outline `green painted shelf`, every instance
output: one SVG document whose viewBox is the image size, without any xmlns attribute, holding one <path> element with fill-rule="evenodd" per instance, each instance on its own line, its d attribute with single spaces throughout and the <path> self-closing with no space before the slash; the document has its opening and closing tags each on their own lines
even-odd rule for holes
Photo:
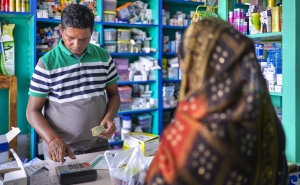
<svg viewBox="0 0 300 185">
<path fill-rule="evenodd" d="M 174 4 L 180 6 L 180 5 L 187 6 L 193 6 L 204 5 L 204 3 L 202 2 L 186 1 L 187 0 L 163 0 L 163 3 L 166 4 Z"/>
<path fill-rule="evenodd" d="M 119 115 L 134 114 L 142 113 L 151 112 L 158 110 L 158 108 L 152 108 L 150 109 L 141 109 L 135 110 L 121 111 L 117 112 L 118 117 Z"/>
<path fill-rule="evenodd" d="M 282 33 L 280 32 L 273 32 L 275 33 L 271 32 L 273 33 L 262 33 L 260 34 L 246 35 L 250 38 L 254 40 L 261 41 L 281 41 L 282 39 Z"/>
<path fill-rule="evenodd" d="M 282 93 L 272 92 L 268 93 L 272 96 L 278 96 L 282 97 Z"/>
<path fill-rule="evenodd" d="M 28 12 L 8 12 L 0 11 L 0 17 L 3 18 L 15 18 L 26 19 L 34 15 L 32 14 L 34 13 Z"/>
</svg>

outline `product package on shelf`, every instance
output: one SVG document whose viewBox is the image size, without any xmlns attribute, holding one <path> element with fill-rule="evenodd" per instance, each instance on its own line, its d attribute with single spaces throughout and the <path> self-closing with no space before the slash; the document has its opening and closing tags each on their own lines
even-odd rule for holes
<svg viewBox="0 0 300 185">
<path fill-rule="evenodd" d="M 270 92 L 273 92 L 282 93 L 282 63 L 282 44 L 280 43 L 258 43 L 260 44 L 255 44 L 256 54 L 259 63 L 261 67 L 262 72 L 267 82 L 268 87 Z"/>
<path fill-rule="evenodd" d="M 50 18 L 61 19 L 61 13 L 65 7 L 71 4 L 76 4 L 78 3 L 88 7 L 94 14 L 96 16 L 97 16 L 96 7 L 96 1 L 91 0 L 89 1 L 85 1 L 81 0 L 77 1 L 73 0 L 49 0 L 51 1 L 45 0 L 38 0 L 37 2 L 37 6 L 38 8 L 36 12 L 37 12 L 37 18 Z M 96 17 L 94 18 L 97 19 Z"/>
<path fill-rule="evenodd" d="M 30 10 L 29 0 L 1 0 L 0 3 L 0 11 L 7 12 L 29 12 Z"/>
<path fill-rule="evenodd" d="M 59 30 L 59 26 L 56 26 L 51 28 L 52 27 L 39 28 L 38 26 L 36 33 L 36 43 L 37 43 L 36 47 L 37 51 L 44 52 L 46 52 L 50 50 L 54 47 L 57 46 L 62 37 L 62 36 Z"/>
<path fill-rule="evenodd" d="M 136 85 L 132 85 L 132 87 L 128 86 L 120 86 L 118 87 L 120 94 L 121 99 L 120 109 L 118 110 L 122 111 L 135 110 L 139 110 L 155 108 L 157 107 L 157 100 L 154 98 L 152 98 L 152 91 L 149 90 L 149 85 L 137 84 Z M 134 92 L 134 96 L 131 95 L 132 92 Z M 135 89 L 139 88 L 138 89 L 138 90 Z M 135 92 L 138 91 L 138 93 Z"/>
<path fill-rule="evenodd" d="M 0 55 L 0 73 L 10 76 L 15 75 L 15 45 L 14 32 L 15 24 L 8 24 L 6 23 L 1 25 L 1 22 L 0 24 L 0 46 L 1 50 Z"/>
<path fill-rule="evenodd" d="M 59 29 L 59 26 L 54 26 L 56 27 L 47 27 L 41 28 L 37 27 L 36 36 L 36 43 L 37 43 L 36 47 L 37 51 L 42 52 L 46 52 L 50 50 L 59 44 L 59 42 L 62 38 L 62 36 Z M 99 41 L 99 32 L 98 32 L 95 30 L 92 35 L 91 38 L 90 43 L 96 45 L 96 46 L 100 46 Z"/>
<path fill-rule="evenodd" d="M 178 49 L 182 40 L 181 41 L 182 33 L 181 31 L 176 31 L 175 34 L 175 40 L 170 40 L 169 36 L 168 35 L 164 35 L 163 38 L 163 52 L 168 53 L 177 53 L 178 51 Z"/>
<path fill-rule="evenodd" d="M 160 69 L 157 59 L 153 58 L 154 57 L 145 56 L 141 57 L 140 55 L 139 59 L 131 63 L 128 62 L 130 61 L 126 58 L 114 58 L 113 60 L 116 66 L 117 71 L 120 77 L 120 81 L 143 81 L 156 80 L 155 76 L 154 71 Z"/>
<path fill-rule="evenodd" d="M 123 115 L 119 117 L 116 117 L 114 120 L 116 126 L 116 130 L 114 134 L 109 140 L 109 142 L 113 142 L 121 140 L 124 140 L 124 135 L 131 132 L 140 132 L 151 133 L 152 131 L 152 125 L 153 115 L 152 115 L 149 113 L 138 113 L 140 114 L 128 115 Z"/>
<path fill-rule="evenodd" d="M 152 14 L 152 9 L 149 8 L 149 4 L 142 1 L 140 1 L 128 2 L 118 7 L 116 7 L 116 1 L 112 0 L 105 0 L 104 3 L 104 14 L 103 21 L 106 22 L 126 23 L 137 24 L 154 24 L 154 22 Z"/>
<path fill-rule="evenodd" d="M 276 7 L 274 3 L 268 4 L 270 5 L 266 7 L 262 6 L 262 1 L 258 0 L 254 1 L 251 1 L 247 12 L 245 9 L 240 8 L 236 8 L 233 12 L 229 12 L 228 21 L 230 23 L 239 31 L 245 34 L 245 35 L 250 34 L 255 34 L 275 32 L 280 32 L 282 29 L 282 8 L 280 3 Z"/>
<path fill-rule="evenodd" d="M 139 29 L 135 28 L 127 29 L 122 29 L 106 28 L 108 29 L 104 29 L 104 48 L 108 50 L 108 52 L 129 53 L 156 53 L 157 49 L 151 47 L 150 42 L 152 41 L 152 37 L 148 36 L 146 31 Z"/>
<path fill-rule="evenodd" d="M 162 23 L 163 25 L 178 26 L 189 26 L 191 23 L 191 19 L 193 16 L 195 12 L 196 11 L 192 11 L 185 13 L 184 13 L 181 11 L 176 11 L 176 14 L 172 15 L 171 14 L 169 10 L 169 9 L 168 5 L 164 5 L 162 12 Z"/>
<path fill-rule="evenodd" d="M 170 58 L 168 59 L 164 58 L 162 64 L 163 62 L 162 69 L 163 75 L 163 79 L 168 80 L 180 80 L 182 75 L 182 72 L 180 68 L 179 67 L 178 57 L 173 57 L 175 58 Z"/>
</svg>

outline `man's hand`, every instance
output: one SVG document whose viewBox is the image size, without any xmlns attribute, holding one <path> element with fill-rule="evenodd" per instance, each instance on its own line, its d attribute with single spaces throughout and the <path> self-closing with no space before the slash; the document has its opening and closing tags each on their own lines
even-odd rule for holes
<svg viewBox="0 0 300 185">
<path fill-rule="evenodd" d="M 64 157 L 66 152 L 71 159 L 76 159 L 76 158 L 67 144 L 60 138 L 55 138 L 49 143 L 48 156 L 50 159 L 56 162 L 60 162 L 61 166 L 65 161 Z"/>
<path fill-rule="evenodd" d="M 114 133 L 115 133 L 116 129 L 115 125 L 113 121 L 114 120 L 107 119 L 109 118 L 104 118 L 101 123 L 101 125 L 103 125 L 106 130 L 101 134 L 98 136 L 100 137 L 108 139 L 111 138 Z"/>
</svg>

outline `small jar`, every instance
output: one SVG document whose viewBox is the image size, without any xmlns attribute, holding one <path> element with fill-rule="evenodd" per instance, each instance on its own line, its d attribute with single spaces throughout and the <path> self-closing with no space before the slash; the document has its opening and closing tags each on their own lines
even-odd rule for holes
<svg viewBox="0 0 300 185">
<path fill-rule="evenodd" d="M 122 128 L 125 129 L 131 129 L 132 127 L 132 120 L 130 116 L 122 116 Z"/>
</svg>

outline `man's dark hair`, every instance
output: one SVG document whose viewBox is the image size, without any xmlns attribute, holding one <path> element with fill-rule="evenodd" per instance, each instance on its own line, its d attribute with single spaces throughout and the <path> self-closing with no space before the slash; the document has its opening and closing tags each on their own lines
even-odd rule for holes
<svg viewBox="0 0 300 185">
<path fill-rule="evenodd" d="M 64 9 L 61 16 L 61 24 L 63 29 L 67 28 L 65 27 L 70 27 L 83 29 L 90 28 L 91 32 L 93 32 L 94 26 L 94 15 L 91 10 L 87 7 L 79 4 L 72 4 L 70 5 L 69 5 L 65 8 Z"/>
</svg>

